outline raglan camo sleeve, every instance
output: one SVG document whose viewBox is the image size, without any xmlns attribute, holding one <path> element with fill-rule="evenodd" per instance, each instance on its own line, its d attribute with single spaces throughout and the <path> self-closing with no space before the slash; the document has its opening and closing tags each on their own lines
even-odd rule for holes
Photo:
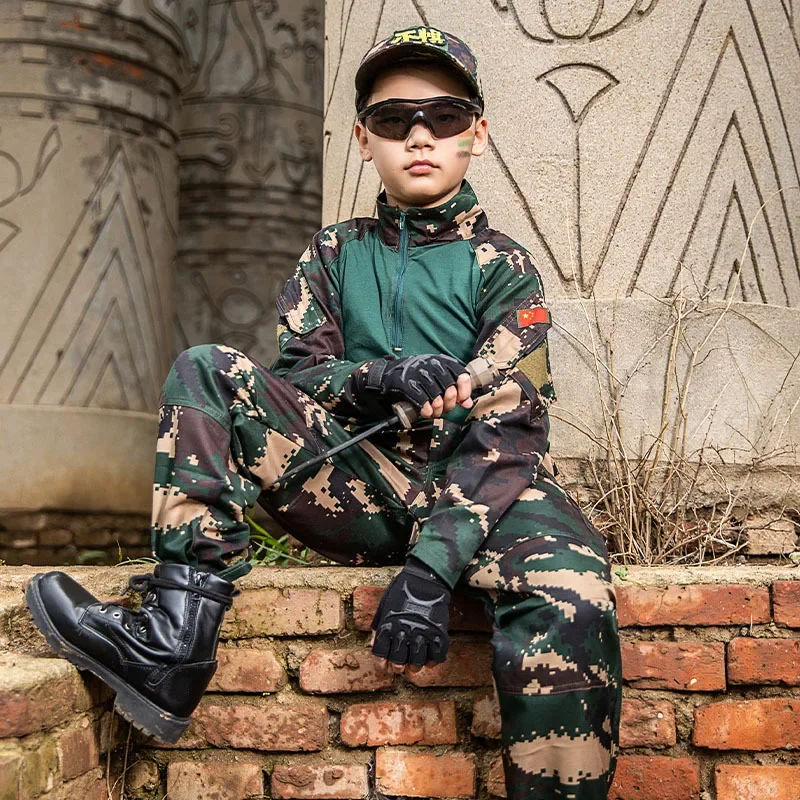
<svg viewBox="0 0 800 800">
<path fill-rule="evenodd" d="M 329 273 L 330 267 L 339 257 L 342 247 L 350 240 L 359 236 L 361 225 L 368 224 L 369 220 L 355 219 L 323 229 L 314 236 L 311 243 L 299 260 L 297 268 L 276 299 L 278 314 L 277 331 L 279 354 L 271 369 L 277 375 L 285 378 L 336 416 L 355 422 L 384 417 L 388 412 L 370 394 L 358 392 L 365 381 L 371 361 L 349 361 L 344 358 L 345 348 L 341 325 L 341 304 Z"/>
<path fill-rule="evenodd" d="M 464 423 L 462 440 L 449 461 L 443 490 L 428 519 L 422 525 L 410 553 L 427 564 L 452 587 L 494 525 L 531 482 L 547 450 L 549 429 L 547 408 L 556 398 L 551 378 L 546 336 L 551 323 L 540 277 L 527 251 L 496 231 L 487 231 L 479 241 L 472 240 L 483 277 L 478 306 L 480 329 L 472 357 L 484 356 L 496 364 L 501 375 L 479 396 Z"/>
</svg>

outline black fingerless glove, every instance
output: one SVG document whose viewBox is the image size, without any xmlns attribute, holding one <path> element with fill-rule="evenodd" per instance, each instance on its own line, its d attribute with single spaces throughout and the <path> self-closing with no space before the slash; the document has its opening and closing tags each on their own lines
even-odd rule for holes
<svg viewBox="0 0 800 800">
<path fill-rule="evenodd" d="M 393 663 L 421 666 L 428 662 L 444 662 L 449 645 L 449 608 L 451 589 L 427 565 L 410 555 L 405 566 L 388 586 L 382 597 L 371 626 L 376 631 L 371 653 L 379 657 L 388 659 Z"/>
<path fill-rule="evenodd" d="M 466 371 L 461 361 L 444 354 L 425 354 L 395 360 L 381 359 L 374 361 L 367 375 L 366 388 L 389 396 L 392 402 L 407 398 L 417 409 L 442 394 L 451 386 L 457 383 L 458 376 Z"/>
</svg>

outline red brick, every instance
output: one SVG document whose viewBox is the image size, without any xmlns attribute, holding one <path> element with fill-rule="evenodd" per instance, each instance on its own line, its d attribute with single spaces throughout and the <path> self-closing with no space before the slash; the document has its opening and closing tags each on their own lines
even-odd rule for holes
<svg viewBox="0 0 800 800">
<path fill-rule="evenodd" d="M 366 765 L 331 765 L 278 766 L 274 768 L 271 780 L 271 794 L 273 798 L 312 798 L 316 800 L 323 800 L 327 798 L 361 798 L 369 796 L 369 789 Z"/>
<path fill-rule="evenodd" d="M 367 631 L 371 629 L 371 623 L 382 595 L 386 587 L 374 586 L 359 586 L 354 589 L 353 594 L 353 624 L 356 630 Z"/>
<path fill-rule="evenodd" d="M 717 765 L 715 776 L 717 800 L 790 800 L 797 800 L 800 783 L 800 766 L 776 766 L 730 765 Z"/>
<path fill-rule="evenodd" d="M 340 736 L 343 743 L 349 746 L 404 745 L 418 744 L 431 745 L 456 743 L 458 739 L 456 723 L 455 706 L 452 701 L 435 702 L 386 702 L 359 704 L 345 708 L 340 721 Z"/>
<path fill-rule="evenodd" d="M 452 640 L 445 662 L 424 667 L 418 672 L 407 675 L 407 679 L 416 686 L 424 687 L 433 686 L 454 686 L 471 687 L 487 685 L 492 682 L 492 650 L 489 642 L 475 642 Z"/>
<path fill-rule="evenodd" d="M 3 653 L 0 657 L 0 738 L 21 736 L 57 725 L 71 717 L 74 710 L 83 710 L 89 701 L 78 672 L 64 660 L 52 658 L 36 658 Z"/>
<path fill-rule="evenodd" d="M 789 686 L 800 685 L 800 639 L 784 639 L 774 640 L 739 637 L 728 643 L 728 679 L 731 683 L 746 684 L 781 684 Z"/>
<path fill-rule="evenodd" d="M 263 775 L 261 765 L 254 763 L 239 763 L 215 761 L 189 761 L 187 762 L 171 762 L 167 769 L 167 793 L 170 800 L 241 800 L 245 798 L 264 796 Z"/>
<path fill-rule="evenodd" d="M 677 742 L 674 707 L 670 701 L 654 701 L 635 698 L 623 698 L 622 705 L 620 735 L 620 747 L 645 746 L 649 747 L 670 746 Z"/>
<path fill-rule="evenodd" d="M 661 641 L 647 642 L 638 641 L 621 643 L 623 677 L 632 687 L 648 689 L 668 689 L 682 691 L 713 691 L 725 689 L 725 671 L 724 644 L 720 642 L 708 643 L 665 642 Z"/>
<path fill-rule="evenodd" d="M 106 711 L 101 715 L 99 723 L 99 742 L 100 754 L 102 755 L 124 743 L 127 737 L 128 723 L 114 711 Z"/>
<path fill-rule="evenodd" d="M 622 585 L 617 587 L 617 614 L 620 627 L 673 625 L 700 626 L 760 623 L 770 621 L 769 592 L 767 588 L 747 585 L 698 585 L 658 587 Z"/>
<path fill-rule="evenodd" d="M 63 732 L 58 738 L 58 754 L 60 770 L 64 779 L 68 780 L 79 776 L 99 765 L 99 748 L 95 728 L 89 724 L 88 720 L 84 720 L 82 726 L 69 729 Z"/>
<path fill-rule="evenodd" d="M 712 703 L 695 709 L 695 721 L 693 739 L 694 745 L 716 749 L 769 750 L 788 748 L 800 749 L 800 700 L 789 698 L 769 698 L 746 701 Z"/>
<path fill-rule="evenodd" d="M 473 716 L 471 730 L 474 735 L 489 738 L 500 738 L 501 732 L 501 722 L 499 704 L 496 694 L 492 692 L 476 698 L 473 705 Z"/>
<path fill-rule="evenodd" d="M 473 797 L 475 793 L 475 762 L 473 754 L 457 753 L 450 753 L 438 756 L 432 753 L 416 752 L 401 750 L 379 749 L 376 754 L 376 787 L 378 791 L 386 794 L 413 797 L 438 798 Z"/>
<path fill-rule="evenodd" d="M 300 688 L 307 692 L 329 694 L 380 690 L 392 687 L 394 682 L 394 672 L 380 668 L 376 659 L 366 647 L 354 648 L 331 650 L 317 649 L 308 654 L 300 666 L 299 675 Z"/>
<path fill-rule="evenodd" d="M 700 781 L 699 762 L 690 758 L 674 758 L 655 756 L 624 755 L 619 757 L 614 780 L 607 800 L 700 800 Z"/>
<path fill-rule="evenodd" d="M 55 736 L 50 735 L 36 739 L 36 747 L 26 750 L 20 776 L 20 798 L 26 798 L 37 797 L 48 788 L 52 788 L 59 770 L 59 759 Z"/>
<path fill-rule="evenodd" d="M 73 533 L 67 529 L 59 528 L 40 532 L 38 536 L 39 546 L 51 548 L 60 547 L 71 543 L 73 539 Z"/>
<path fill-rule="evenodd" d="M 485 616 L 482 603 L 478 600 L 456 592 L 453 597 L 450 608 L 450 630 L 457 631 L 490 631 L 491 627 Z M 353 593 L 353 624 L 356 629 L 366 631 L 371 629 L 371 623 L 385 587 L 373 586 L 362 586 L 356 588 Z"/>
<path fill-rule="evenodd" d="M 486 781 L 488 794 L 496 797 L 507 798 L 507 793 L 505 783 L 505 777 L 502 758 L 498 756 L 491 763 L 489 767 Z"/>
<path fill-rule="evenodd" d="M 208 687 L 208 691 L 235 693 L 259 693 L 279 691 L 287 682 L 286 672 L 272 650 L 251 648 L 220 647 L 217 653 L 218 669 Z"/>
<path fill-rule="evenodd" d="M 116 791 L 110 792 L 106 782 L 103 768 L 99 767 L 87 773 L 61 785 L 58 789 L 46 795 L 47 800 L 108 800 L 109 796 L 115 800 L 119 800 L 119 784 L 113 777 L 111 782 Z"/>
<path fill-rule="evenodd" d="M 794 628 L 800 628 L 800 581 L 780 581 L 773 583 L 772 588 L 775 621 L 779 624 Z"/>
<path fill-rule="evenodd" d="M 287 636 L 312 635 L 337 632 L 344 625 L 344 613 L 342 600 L 335 591 L 329 590 L 289 588 L 285 589 L 268 588 L 256 590 L 246 590 L 234 600 L 232 611 L 227 614 L 221 630 L 221 637 L 225 639 L 250 638 L 265 636 Z"/>
<path fill-rule="evenodd" d="M 327 742 L 329 719 L 327 709 L 321 705 L 306 703 L 284 703 L 274 699 L 258 704 L 225 704 L 214 702 L 214 698 L 205 698 L 194 714 L 187 732 L 172 747 L 187 749 L 197 749 L 205 746 L 228 747 L 269 751 L 314 751 L 322 749 Z"/>
</svg>

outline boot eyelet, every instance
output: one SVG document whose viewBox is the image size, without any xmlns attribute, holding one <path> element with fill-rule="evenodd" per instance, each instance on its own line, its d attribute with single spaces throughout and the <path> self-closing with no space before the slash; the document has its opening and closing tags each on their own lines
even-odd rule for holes
<svg viewBox="0 0 800 800">
<path fill-rule="evenodd" d="M 102 607 L 99 609 L 99 613 L 104 614 L 108 613 L 107 612 L 107 609 Z"/>
<path fill-rule="evenodd" d="M 116 611 L 111 615 L 116 619 L 120 619 L 121 617 L 121 613 L 117 611 Z"/>
</svg>

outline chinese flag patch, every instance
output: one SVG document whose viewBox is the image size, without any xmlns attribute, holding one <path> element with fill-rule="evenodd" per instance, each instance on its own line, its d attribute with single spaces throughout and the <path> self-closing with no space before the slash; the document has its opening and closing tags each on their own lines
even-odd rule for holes
<svg viewBox="0 0 800 800">
<path fill-rule="evenodd" d="M 517 323 L 519 327 L 523 327 L 538 323 L 547 323 L 549 319 L 547 310 L 544 308 L 539 307 L 535 308 L 521 310 L 517 312 Z"/>
</svg>

